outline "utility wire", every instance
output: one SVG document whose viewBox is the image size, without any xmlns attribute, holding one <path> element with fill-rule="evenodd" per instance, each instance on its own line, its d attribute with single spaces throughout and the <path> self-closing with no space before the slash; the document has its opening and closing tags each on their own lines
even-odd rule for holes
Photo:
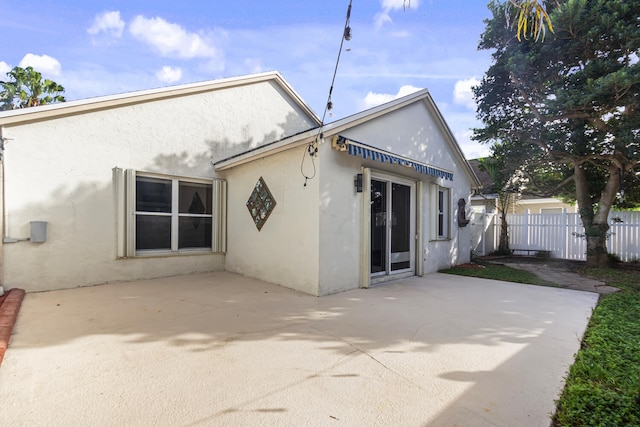
<svg viewBox="0 0 640 427">
<path fill-rule="evenodd" d="M 352 0 L 350 0 L 347 11 L 346 18 L 337 58 L 327 100 L 317 135 L 304 152 L 300 168 L 302 174 L 305 179 L 304 186 L 305 188 L 308 180 L 314 178 L 316 174 L 315 158 L 318 153 L 318 142 L 321 138 L 327 112 L 333 108 L 332 98 L 332 94 L 343 47 L 345 39 L 348 42 L 351 38 L 350 17 L 352 5 Z M 309 176 L 306 175 L 304 171 L 304 165 L 307 154 L 308 154 L 311 160 L 313 168 L 313 174 Z"/>
</svg>

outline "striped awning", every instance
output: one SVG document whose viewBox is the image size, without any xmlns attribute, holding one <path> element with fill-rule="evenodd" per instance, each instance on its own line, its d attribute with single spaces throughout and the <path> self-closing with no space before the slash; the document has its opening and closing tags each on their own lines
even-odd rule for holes
<svg viewBox="0 0 640 427">
<path fill-rule="evenodd" d="M 339 135 L 334 141 L 333 146 L 340 151 L 346 151 L 351 155 L 375 161 L 403 166 L 410 167 L 415 171 L 422 174 L 453 181 L 453 173 L 445 170 L 441 169 L 407 158 L 358 142 L 346 138 Z"/>
</svg>

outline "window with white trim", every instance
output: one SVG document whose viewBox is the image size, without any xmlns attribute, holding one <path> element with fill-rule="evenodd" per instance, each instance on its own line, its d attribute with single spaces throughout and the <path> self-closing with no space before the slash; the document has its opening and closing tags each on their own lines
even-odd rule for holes
<svg viewBox="0 0 640 427">
<path fill-rule="evenodd" d="M 540 213 L 543 214 L 561 214 L 564 212 L 563 208 L 540 208 Z"/>
<path fill-rule="evenodd" d="M 431 197 L 433 209 L 432 234 L 432 240 L 445 240 L 450 238 L 450 191 L 448 188 L 437 185 L 433 185 L 432 188 L 432 197 Z"/>
<path fill-rule="evenodd" d="M 165 254 L 193 252 L 225 252 L 225 214 L 226 182 L 219 180 L 215 180 L 172 176 L 128 170 L 124 171 L 116 168 L 114 174 L 120 212 L 125 212 L 119 217 L 118 238 L 118 257 L 125 257 L 139 255 Z"/>
</svg>

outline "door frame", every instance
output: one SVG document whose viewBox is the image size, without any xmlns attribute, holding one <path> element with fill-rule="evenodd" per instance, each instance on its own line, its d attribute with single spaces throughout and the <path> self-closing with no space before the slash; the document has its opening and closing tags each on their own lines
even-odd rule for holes
<svg viewBox="0 0 640 427">
<path fill-rule="evenodd" d="M 362 247 L 361 253 L 366 252 L 367 257 L 361 258 L 363 264 L 361 268 L 363 275 L 366 271 L 366 280 L 363 280 L 363 287 L 368 287 L 369 285 L 403 277 L 416 275 L 418 258 L 417 253 L 419 245 L 417 243 L 419 226 L 416 215 L 418 200 L 419 181 L 405 177 L 380 171 L 372 171 L 364 168 L 363 179 L 364 183 L 363 190 L 363 217 L 362 232 L 367 237 L 360 240 L 367 246 Z M 387 241 L 385 249 L 387 257 L 385 271 L 371 274 L 371 244 L 372 240 L 371 229 L 371 187 L 371 180 L 386 182 L 390 190 L 393 183 L 408 186 L 410 190 L 409 222 L 410 226 L 409 236 L 410 254 L 410 268 L 394 271 L 390 270 L 390 243 L 391 229 L 387 226 Z M 387 202 L 387 212 L 391 207 L 392 199 L 391 195 L 392 191 L 388 191 L 389 196 Z"/>
</svg>

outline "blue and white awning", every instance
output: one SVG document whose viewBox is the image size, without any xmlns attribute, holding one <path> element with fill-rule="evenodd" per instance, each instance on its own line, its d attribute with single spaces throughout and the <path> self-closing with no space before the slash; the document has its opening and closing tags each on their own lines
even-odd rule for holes
<svg viewBox="0 0 640 427">
<path fill-rule="evenodd" d="M 362 143 L 347 139 L 339 135 L 334 141 L 333 147 L 341 151 L 346 151 L 351 155 L 375 161 L 403 166 L 410 167 L 415 171 L 422 174 L 453 181 L 453 173 L 410 159 L 396 155 L 391 153 Z"/>
</svg>

